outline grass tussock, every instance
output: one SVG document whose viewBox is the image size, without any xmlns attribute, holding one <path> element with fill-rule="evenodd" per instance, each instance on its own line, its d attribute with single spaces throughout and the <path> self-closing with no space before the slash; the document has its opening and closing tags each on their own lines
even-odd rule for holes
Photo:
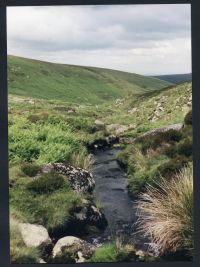
<svg viewBox="0 0 200 267">
<path fill-rule="evenodd" d="M 140 231 L 150 238 L 153 244 L 155 244 L 158 249 L 160 255 L 167 253 L 174 252 L 181 250 L 187 250 L 192 254 L 194 248 L 193 245 L 193 235 L 194 231 L 193 226 L 193 173 L 191 167 L 187 167 L 180 172 L 169 182 L 163 179 L 156 188 L 149 186 L 146 192 L 141 194 L 137 203 L 138 207 L 139 220 L 138 222 Z"/>
</svg>

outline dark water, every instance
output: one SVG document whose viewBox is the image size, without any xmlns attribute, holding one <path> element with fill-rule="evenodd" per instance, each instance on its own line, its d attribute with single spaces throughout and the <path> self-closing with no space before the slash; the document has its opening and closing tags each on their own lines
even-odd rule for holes
<svg viewBox="0 0 200 267">
<path fill-rule="evenodd" d="M 96 150 L 94 153 L 94 158 L 95 160 L 93 166 L 92 173 L 94 176 L 96 185 L 95 186 L 95 201 L 99 202 L 103 207 L 106 218 L 108 222 L 108 226 L 107 228 L 99 239 L 102 239 L 102 237 L 109 240 L 113 235 L 119 237 L 123 241 L 131 241 L 139 244 L 141 240 L 135 235 L 136 231 L 136 226 L 135 224 L 137 220 L 136 213 L 136 209 L 134 203 L 128 195 L 126 174 L 123 168 L 121 168 L 115 158 L 117 154 L 121 151 L 115 147 L 111 149 L 106 149 Z"/>
</svg>

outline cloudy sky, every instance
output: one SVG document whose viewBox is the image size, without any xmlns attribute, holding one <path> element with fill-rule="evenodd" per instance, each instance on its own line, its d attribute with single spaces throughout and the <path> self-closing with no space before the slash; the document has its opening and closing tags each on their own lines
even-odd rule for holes
<svg viewBox="0 0 200 267">
<path fill-rule="evenodd" d="M 191 72 L 191 28 L 190 5 L 177 5 L 143 5 L 111 6 L 75 6 L 29 7 L 8 7 L 7 15 L 8 54 L 54 62 L 70 64 L 102 67 L 149 75 L 156 74 L 162 74 L 185 73 Z"/>
</svg>

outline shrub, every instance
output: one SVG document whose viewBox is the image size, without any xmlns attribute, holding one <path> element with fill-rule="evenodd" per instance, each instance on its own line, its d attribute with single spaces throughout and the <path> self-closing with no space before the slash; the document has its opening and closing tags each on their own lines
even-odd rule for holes
<svg viewBox="0 0 200 267">
<path fill-rule="evenodd" d="M 15 122 L 9 129 L 9 159 L 11 164 L 18 164 L 24 162 L 35 162 L 39 164 L 45 164 L 51 162 L 61 162 L 70 161 L 72 154 L 83 153 L 85 150 L 79 139 L 79 136 L 72 132 L 70 128 L 66 123 L 61 117 L 52 117 L 54 116 L 48 118 L 43 124 L 31 124 L 24 118 L 12 118 Z"/>
<path fill-rule="evenodd" d="M 89 261 L 92 262 L 117 262 L 117 252 L 115 244 L 114 243 L 112 244 L 106 244 L 96 250 L 95 253 Z"/>
<path fill-rule="evenodd" d="M 186 125 L 192 125 L 192 110 L 190 110 L 186 115 L 184 119 L 185 126 Z"/>
<path fill-rule="evenodd" d="M 188 157 L 192 156 L 192 140 L 189 138 L 183 140 L 185 141 L 178 144 L 177 152 L 182 155 L 186 155 L 184 156 Z"/>
<path fill-rule="evenodd" d="M 182 137 L 182 133 L 181 132 L 176 130 L 171 129 L 167 131 L 160 134 L 161 138 L 161 140 L 163 139 L 164 141 L 168 142 L 175 141 L 173 142 L 178 142 L 180 141 Z"/>
<path fill-rule="evenodd" d="M 181 170 L 188 162 L 189 160 L 184 156 L 176 156 L 176 157 L 163 164 L 158 167 L 158 170 L 161 176 L 167 178 L 172 178 L 170 177 L 176 173 L 176 172 Z"/>
<path fill-rule="evenodd" d="M 159 184 L 157 188 L 149 187 L 146 192 L 141 194 L 137 203 L 139 220 L 138 225 L 139 229 L 146 237 L 150 238 L 150 242 L 156 246 L 160 255 L 170 252 L 174 252 L 180 250 L 186 250 L 193 254 L 193 235 L 194 231 L 193 226 L 193 175 L 191 167 L 187 167 L 180 172 L 169 182 L 163 179 Z M 162 187 L 162 190 L 157 189 Z"/>
<path fill-rule="evenodd" d="M 37 174 L 41 169 L 41 167 L 33 163 L 25 163 L 21 164 L 21 169 L 25 175 L 30 176 L 28 177 L 33 177 L 37 175 Z"/>
<path fill-rule="evenodd" d="M 29 115 L 27 119 L 32 123 L 36 123 L 40 120 L 40 116 L 39 115 L 31 114 L 33 115 Z"/>
<path fill-rule="evenodd" d="M 177 146 L 176 145 L 172 145 L 168 147 L 167 147 L 165 151 L 165 154 L 169 157 L 174 157 L 177 153 Z"/>
<path fill-rule="evenodd" d="M 143 153 L 146 153 L 147 150 L 151 148 L 151 149 L 155 149 L 158 147 L 163 143 L 170 143 L 179 142 L 182 138 L 182 134 L 181 132 L 176 130 L 170 129 L 169 131 L 156 133 L 153 135 L 145 136 L 138 139 L 138 141 L 141 145 L 141 149 Z"/>
<path fill-rule="evenodd" d="M 122 242 L 117 239 L 111 243 L 106 244 L 99 248 L 97 248 L 94 254 L 90 260 L 88 261 L 93 262 L 127 262 L 131 261 L 136 260 L 136 257 L 135 250 L 134 246 L 127 244 L 122 244 Z"/>
<path fill-rule="evenodd" d="M 35 180 L 31 181 L 27 186 L 27 189 L 34 192 L 35 193 L 39 194 L 43 194 L 50 193 L 59 189 L 64 186 L 64 178 L 60 175 L 59 175 L 54 172 L 52 172 L 44 174 Z"/>
</svg>

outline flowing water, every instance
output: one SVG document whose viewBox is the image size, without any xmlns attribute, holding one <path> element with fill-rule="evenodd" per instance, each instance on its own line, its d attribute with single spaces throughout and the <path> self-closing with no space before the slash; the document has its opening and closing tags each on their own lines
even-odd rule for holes
<svg viewBox="0 0 200 267">
<path fill-rule="evenodd" d="M 100 203 L 104 209 L 104 213 L 108 222 L 108 226 L 105 230 L 102 235 L 97 238 L 93 238 L 95 243 L 102 242 L 106 242 L 106 240 L 110 240 L 112 236 L 118 237 L 124 241 L 131 241 L 139 244 L 141 240 L 138 240 L 138 238 L 135 234 L 136 228 L 135 224 L 137 219 L 136 212 L 136 208 L 133 201 L 131 199 L 128 194 L 126 173 L 124 169 L 120 166 L 116 159 L 116 155 L 120 152 L 120 149 L 114 148 L 110 148 L 108 149 L 99 149 L 94 152 L 94 162 L 92 170 L 92 174 L 94 175 L 96 185 L 95 186 L 95 201 Z"/>
</svg>

